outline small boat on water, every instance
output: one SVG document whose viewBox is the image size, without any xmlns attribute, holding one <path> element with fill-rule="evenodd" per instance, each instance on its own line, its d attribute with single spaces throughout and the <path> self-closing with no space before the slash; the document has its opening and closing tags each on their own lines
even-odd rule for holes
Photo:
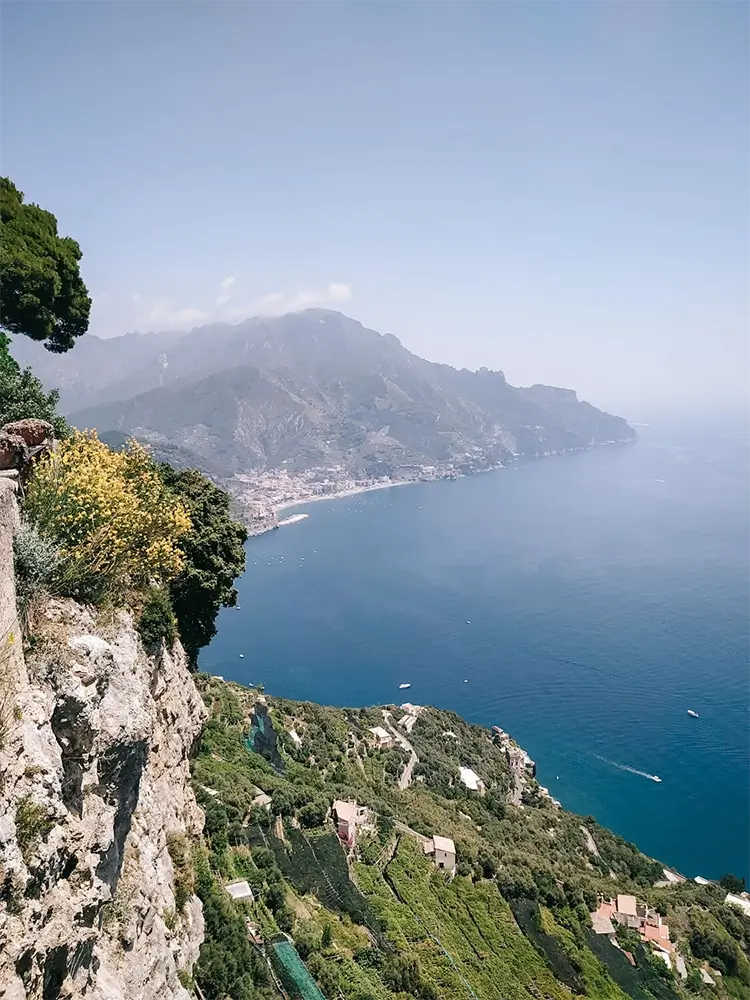
<svg viewBox="0 0 750 1000">
<path fill-rule="evenodd" d="M 399 689 L 403 689 L 401 690 L 407 689 L 411 687 L 411 683 L 402 683 L 399 685 Z"/>
<path fill-rule="evenodd" d="M 651 777 L 650 775 L 652 781 L 660 783 L 662 780 L 659 776 L 653 775 Z"/>
<path fill-rule="evenodd" d="M 695 718 L 699 718 L 699 714 L 691 709 L 687 709 L 687 714 L 691 717 Z"/>
</svg>

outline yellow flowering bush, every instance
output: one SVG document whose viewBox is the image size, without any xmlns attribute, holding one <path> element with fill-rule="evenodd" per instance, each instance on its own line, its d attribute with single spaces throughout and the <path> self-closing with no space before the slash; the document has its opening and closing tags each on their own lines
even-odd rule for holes
<svg viewBox="0 0 750 1000">
<path fill-rule="evenodd" d="M 183 557 L 178 545 L 180 538 L 191 530 L 191 521 L 185 506 L 166 488 L 147 449 L 131 440 L 124 451 L 112 451 L 92 432 L 75 432 L 70 439 L 60 442 L 55 451 L 39 460 L 28 485 L 24 503 L 26 516 L 43 536 L 53 539 L 61 548 L 60 588 L 71 595 L 95 601 L 155 582 L 167 582 L 183 569 Z"/>
</svg>

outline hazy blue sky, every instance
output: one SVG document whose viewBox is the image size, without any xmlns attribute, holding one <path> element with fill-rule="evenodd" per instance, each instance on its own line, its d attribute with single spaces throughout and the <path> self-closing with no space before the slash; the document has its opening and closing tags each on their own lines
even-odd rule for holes
<svg viewBox="0 0 750 1000">
<path fill-rule="evenodd" d="M 34 200 L 58 214 L 62 231 L 78 239 L 84 252 L 83 273 L 95 298 L 91 332 L 107 335 L 321 304 L 341 309 L 432 359 L 459 365 L 501 367 L 515 383 L 543 381 L 574 386 L 589 400 L 636 416 L 660 397 L 701 406 L 747 396 L 750 243 L 748 53 L 750 9 L 745 2 L 446 3 L 38 2 L 2 3 L 1 168 Z"/>
</svg>

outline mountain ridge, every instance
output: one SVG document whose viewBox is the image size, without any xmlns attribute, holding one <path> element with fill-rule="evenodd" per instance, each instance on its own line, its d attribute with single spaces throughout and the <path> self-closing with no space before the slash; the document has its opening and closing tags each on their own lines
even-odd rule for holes
<svg viewBox="0 0 750 1000">
<path fill-rule="evenodd" d="M 19 363 L 31 363 L 44 382 L 61 388 L 61 407 L 75 425 L 136 436 L 158 449 L 181 449 L 217 477 L 283 468 L 294 474 L 315 467 L 342 467 L 356 475 L 397 477 L 414 469 L 441 467 L 463 471 L 496 467 L 522 456 L 530 457 L 636 438 L 626 421 L 579 400 L 574 390 L 538 385 L 518 388 L 509 384 L 502 371 L 460 369 L 423 359 L 407 350 L 395 336 L 371 330 L 340 313 L 314 309 L 273 318 L 254 317 L 235 325 L 220 324 L 157 334 L 133 334 L 107 340 L 86 336 L 68 356 L 51 356 L 34 345 L 13 344 Z"/>
</svg>

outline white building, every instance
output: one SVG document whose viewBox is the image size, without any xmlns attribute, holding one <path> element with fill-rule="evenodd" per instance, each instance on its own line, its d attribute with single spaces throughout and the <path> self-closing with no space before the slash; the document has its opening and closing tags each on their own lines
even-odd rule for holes
<svg viewBox="0 0 750 1000">
<path fill-rule="evenodd" d="M 436 865 L 439 869 L 448 871 L 451 874 L 455 874 L 456 866 L 456 852 L 454 842 L 449 838 L 438 836 L 434 836 L 431 840 L 424 842 L 423 847 L 424 853 L 432 855 Z"/>
<path fill-rule="evenodd" d="M 480 795 L 484 794 L 485 788 L 483 781 L 471 768 L 460 766 L 459 771 L 460 781 L 471 790 L 479 792 Z"/>
<path fill-rule="evenodd" d="M 389 748 L 394 742 L 393 737 L 387 730 L 380 726 L 379 726 L 369 728 L 373 744 L 378 748 Z"/>
<path fill-rule="evenodd" d="M 746 893 L 744 896 L 738 896 L 730 893 L 726 895 L 725 903 L 739 908 L 743 910 L 746 916 L 750 916 L 750 899 Z"/>
<path fill-rule="evenodd" d="M 272 799 L 271 796 L 259 789 L 258 792 L 252 800 L 250 805 L 260 808 L 262 808 L 270 812 L 272 803 Z"/>
<path fill-rule="evenodd" d="M 252 902 L 254 897 L 251 889 L 247 881 L 243 880 L 239 880 L 227 884 L 225 888 L 228 894 L 235 900 L 247 900 Z"/>
</svg>

